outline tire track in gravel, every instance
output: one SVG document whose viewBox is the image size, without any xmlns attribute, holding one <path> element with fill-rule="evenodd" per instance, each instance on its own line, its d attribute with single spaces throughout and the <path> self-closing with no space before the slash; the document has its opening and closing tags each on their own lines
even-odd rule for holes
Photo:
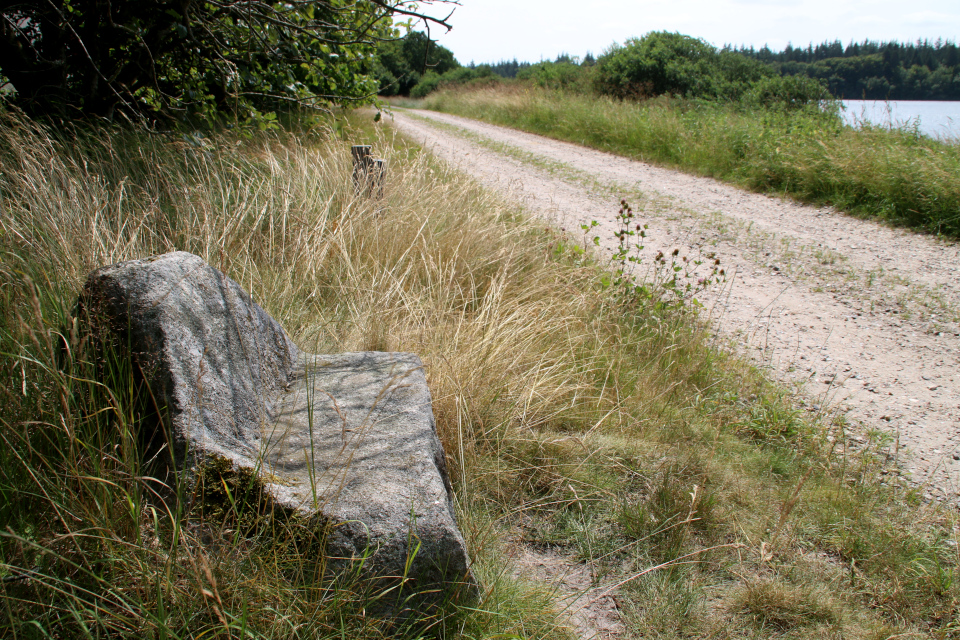
<svg viewBox="0 0 960 640">
<path fill-rule="evenodd" d="M 482 184 L 520 202 L 525 209 L 572 231 L 591 219 L 602 223 L 594 232 L 608 250 L 613 247 L 614 218 L 620 197 L 627 197 L 650 227 L 644 262 L 649 265 L 656 250 L 679 248 L 684 254 L 715 252 L 730 276 L 726 289 L 706 301 L 719 334 L 786 384 L 795 386 L 807 411 L 843 411 L 853 426 L 844 445 L 858 449 L 871 431 L 891 435 L 906 476 L 921 485 L 927 498 L 960 503 L 960 245 L 839 214 L 831 208 L 806 206 L 567 143 L 459 117 L 432 112 L 396 110 L 391 125 L 444 160 L 478 179 Z"/>
</svg>

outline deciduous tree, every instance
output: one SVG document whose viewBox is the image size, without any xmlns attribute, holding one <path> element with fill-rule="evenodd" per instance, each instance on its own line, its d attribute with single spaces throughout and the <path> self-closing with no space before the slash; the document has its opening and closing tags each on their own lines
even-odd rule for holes
<svg viewBox="0 0 960 640">
<path fill-rule="evenodd" d="M 438 16 L 423 11 L 422 6 L 458 4 L 453 0 L 286 0 L 278 3 L 268 0 L 0 0 L 0 72 L 14 89 L 12 99 L 31 114 L 86 115 L 114 118 L 119 112 L 135 118 L 161 119 L 198 117 L 206 120 L 226 112 L 242 119 L 261 116 L 287 103 L 324 108 L 332 104 L 370 101 L 375 97 L 376 83 L 365 73 L 377 42 L 396 35 L 394 18 L 425 21 L 449 28 L 450 10 Z"/>
</svg>

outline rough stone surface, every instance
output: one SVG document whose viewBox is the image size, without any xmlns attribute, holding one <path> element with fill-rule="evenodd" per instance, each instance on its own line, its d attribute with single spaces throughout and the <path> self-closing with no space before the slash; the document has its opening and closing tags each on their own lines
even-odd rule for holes
<svg viewBox="0 0 960 640">
<path fill-rule="evenodd" d="M 97 328 L 107 325 L 124 345 L 159 407 L 165 434 L 156 440 L 169 442 L 172 462 L 178 470 L 190 470 L 210 456 L 229 459 L 235 467 L 256 470 L 271 501 L 329 526 L 327 553 L 337 566 L 369 554 L 363 570 L 380 577 L 408 575 L 419 590 L 472 582 L 464 540 L 457 528 L 442 448 L 436 434 L 430 395 L 420 359 L 415 354 L 374 352 L 316 355 L 301 353 L 282 328 L 236 283 L 191 253 L 179 252 L 104 267 L 90 274 L 78 305 Z"/>
</svg>

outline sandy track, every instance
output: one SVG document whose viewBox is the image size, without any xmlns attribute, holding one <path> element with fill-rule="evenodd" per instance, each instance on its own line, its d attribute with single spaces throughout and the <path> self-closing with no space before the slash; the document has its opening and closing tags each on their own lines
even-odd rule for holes
<svg viewBox="0 0 960 640">
<path fill-rule="evenodd" d="M 819 208 L 743 191 L 707 178 L 696 177 L 566 143 L 445 114 L 403 110 L 390 119 L 395 128 L 487 186 L 521 202 L 526 209 L 572 231 L 591 219 L 602 223 L 595 233 L 611 248 L 613 223 L 620 196 L 627 197 L 650 226 L 647 265 L 656 251 L 680 248 L 683 253 L 716 252 L 730 277 L 725 290 L 708 303 L 718 334 L 765 366 L 781 381 L 795 385 L 809 411 L 841 411 L 852 425 L 853 446 L 870 430 L 880 430 L 898 439 L 905 472 L 924 486 L 927 496 L 959 503 L 960 477 L 960 245 L 889 228 Z"/>
</svg>

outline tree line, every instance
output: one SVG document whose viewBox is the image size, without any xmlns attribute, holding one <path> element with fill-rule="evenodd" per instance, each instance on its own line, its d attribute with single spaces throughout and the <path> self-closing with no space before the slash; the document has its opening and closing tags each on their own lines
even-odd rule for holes
<svg viewBox="0 0 960 640">
<path fill-rule="evenodd" d="M 919 40 L 915 43 L 907 43 L 874 41 L 852 42 L 845 46 L 839 40 L 796 48 L 789 44 L 783 51 L 775 52 L 765 46 L 757 50 L 752 47 L 726 48 L 736 53 L 769 64 L 783 76 L 803 76 L 823 81 L 835 97 L 851 99 L 892 100 L 960 100 L 960 49 L 953 41 L 938 39 L 934 41 Z"/>
<path fill-rule="evenodd" d="M 825 86 L 819 79 L 781 76 L 771 65 L 730 50 L 720 50 L 701 39 L 671 32 L 651 32 L 640 38 L 630 38 L 622 45 L 614 45 L 598 57 L 588 54 L 582 59 L 563 53 L 554 60 L 535 63 L 504 61 L 494 64 L 462 66 L 440 46 L 433 45 L 435 54 L 415 58 L 438 61 L 420 76 L 408 93 L 418 98 L 440 87 L 492 81 L 499 77 L 507 81 L 525 82 L 552 89 L 609 96 L 621 99 L 639 100 L 666 94 L 691 99 L 741 102 L 745 105 L 786 108 L 801 108 L 831 98 Z M 389 43 L 380 49 L 391 52 L 404 45 Z M 418 43 L 424 36 L 411 33 L 407 38 Z M 391 58 L 380 53 L 382 61 Z M 448 63 L 456 65 L 441 71 Z"/>
<path fill-rule="evenodd" d="M 704 41 L 677 33 L 652 32 L 582 59 L 563 53 L 556 60 L 534 63 L 512 60 L 465 66 L 426 33 L 412 30 L 413 22 L 449 28 L 449 14 L 433 16 L 419 7 L 458 4 L 455 0 L 293 0 L 277 4 L 268 0 L 147 0 L 111 3 L 100 0 L 0 0 L 0 98 L 34 115 L 156 121 L 268 120 L 289 106 L 320 108 L 371 103 L 380 95 L 425 95 L 439 87 L 505 78 L 556 88 L 634 99 L 666 94 L 691 98 L 799 106 L 831 96 L 848 98 L 960 100 L 960 51 L 953 41 L 884 42 L 867 40 L 844 45 L 838 41 L 774 51 L 766 47 L 714 47 Z"/>
<path fill-rule="evenodd" d="M 805 47 L 788 46 L 781 51 L 763 48 L 725 46 L 720 50 L 699 39 L 676 33 L 652 32 L 642 37 L 629 39 L 622 45 L 614 45 L 598 57 L 588 54 L 581 59 L 564 53 L 553 60 L 534 63 L 512 59 L 486 64 L 462 66 L 449 51 L 433 42 L 431 56 L 422 56 L 424 35 L 415 33 L 408 35 L 418 46 L 402 45 L 417 52 L 409 59 L 429 61 L 407 76 L 411 81 L 379 85 L 396 87 L 381 93 L 422 96 L 439 87 L 471 82 L 494 76 L 567 90 L 590 91 L 622 97 L 642 98 L 665 93 L 701 98 L 739 100 L 748 94 L 762 102 L 778 101 L 770 96 L 787 96 L 790 101 L 827 96 L 850 99 L 899 100 L 960 100 L 960 48 L 952 41 L 939 39 L 906 43 L 865 40 L 844 45 L 838 40 Z M 401 45 L 392 42 L 380 51 L 384 59 Z"/>
</svg>

